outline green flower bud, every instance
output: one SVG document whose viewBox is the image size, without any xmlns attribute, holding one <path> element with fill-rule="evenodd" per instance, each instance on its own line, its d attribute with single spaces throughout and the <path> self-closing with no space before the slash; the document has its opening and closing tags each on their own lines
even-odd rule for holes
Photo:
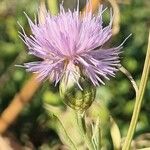
<svg viewBox="0 0 150 150">
<path fill-rule="evenodd" d="M 63 99 L 64 102 L 73 109 L 80 112 L 83 112 L 90 107 L 95 98 L 96 92 L 96 88 L 92 83 L 90 80 L 85 77 L 78 76 L 74 77 L 70 75 L 71 76 L 64 76 L 61 81 L 60 84 L 59 89 L 60 95 Z"/>
</svg>

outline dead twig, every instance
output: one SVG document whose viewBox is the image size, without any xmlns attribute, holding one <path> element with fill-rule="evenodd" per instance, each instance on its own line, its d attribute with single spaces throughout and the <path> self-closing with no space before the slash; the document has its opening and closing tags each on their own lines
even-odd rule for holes
<svg viewBox="0 0 150 150">
<path fill-rule="evenodd" d="M 20 92 L 15 95 L 15 96 L 12 100 L 8 107 L 5 109 L 1 115 L 0 120 L 0 133 L 4 133 L 9 126 L 17 117 L 20 113 L 24 107 L 25 104 L 30 101 L 32 97 L 35 93 L 39 87 L 40 86 L 40 82 L 37 82 L 35 78 L 35 75 L 33 75 L 27 82 L 23 87 Z"/>
</svg>

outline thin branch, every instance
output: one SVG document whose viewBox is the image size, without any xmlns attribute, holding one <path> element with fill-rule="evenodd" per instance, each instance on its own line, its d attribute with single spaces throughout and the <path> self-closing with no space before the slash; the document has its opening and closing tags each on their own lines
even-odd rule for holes
<svg viewBox="0 0 150 150">
<path fill-rule="evenodd" d="M 31 100 L 31 98 L 35 93 L 39 87 L 40 86 L 40 82 L 37 82 L 35 78 L 35 75 L 33 75 L 30 80 L 28 80 L 26 84 L 25 84 L 20 92 L 16 94 L 14 98 L 9 105 L 3 112 L 0 117 L 0 132 L 1 134 L 4 133 L 9 126 L 18 116 L 24 107 L 25 104 Z"/>
</svg>

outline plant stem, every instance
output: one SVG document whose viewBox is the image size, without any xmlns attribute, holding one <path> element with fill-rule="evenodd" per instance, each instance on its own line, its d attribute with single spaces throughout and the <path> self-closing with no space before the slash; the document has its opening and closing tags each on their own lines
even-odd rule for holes
<svg viewBox="0 0 150 150">
<path fill-rule="evenodd" d="M 147 51 L 144 67 L 142 75 L 140 84 L 138 93 L 136 99 L 133 113 L 131 121 L 125 142 L 123 146 L 122 150 L 129 150 L 130 146 L 133 136 L 137 123 L 140 110 L 142 102 L 145 89 L 148 78 L 150 66 L 150 33 L 149 36 L 148 47 Z"/>
<path fill-rule="evenodd" d="M 86 128 L 85 119 L 83 115 L 79 113 L 76 113 L 77 122 L 82 136 L 85 141 L 86 144 L 89 149 L 90 150 L 94 150 L 94 147 L 92 143 L 92 137 L 91 140 L 87 134 Z"/>
</svg>

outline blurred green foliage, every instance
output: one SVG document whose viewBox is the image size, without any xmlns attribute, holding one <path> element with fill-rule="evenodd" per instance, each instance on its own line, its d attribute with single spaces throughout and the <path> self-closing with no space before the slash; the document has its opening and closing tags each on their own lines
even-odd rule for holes
<svg viewBox="0 0 150 150">
<path fill-rule="evenodd" d="M 18 32 L 20 28 L 17 21 L 24 27 L 26 32 L 31 33 L 25 15 L 23 14 L 24 10 L 30 17 L 34 18 L 34 13 L 37 14 L 38 2 L 35 0 L 15 0 L 11 1 L 7 0 L 1 0 L 0 3 L 0 113 L 7 107 L 14 96 L 19 91 L 30 76 L 30 74 L 25 72 L 25 70 L 21 68 L 15 67 L 15 64 L 21 64 L 35 58 L 32 58 L 27 55 L 25 46 L 18 36 Z M 46 81 L 39 90 L 35 94 L 31 103 L 27 104 L 17 120 L 9 129 L 9 132 L 12 132 L 21 143 L 27 145 L 29 141 L 38 149 L 46 149 L 46 147 L 51 147 L 62 144 L 54 127 L 55 123 L 50 118 L 43 106 L 45 103 L 59 108 L 64 111 L 66 109 L 59 95 L 57 87 L 47 81 Z M 124 67 L 130 71 L 137 83 L 139 83 L 143 67 L 147 46 L 148 33 L 150 24 L 150 5 L 149 0 L 130 0 L 128 4 L 119 3 L 121 14 L 121 26 L 119 34 L 113 38 L 111 45 L 119 45 L 128 34 L 132 33 L 133 35 L 124 45 L 122 63 Z M 122 136 L 126 135 L 131 117 L 135 99 L 135 93 L 132 86 L 126 77 L 122 73 L 118 72 L 115 78 L 111 78 L 111 81 L 106 81 L 106 86 L 102 86 L 98 87 L 97 92 L 96 100 L 106 106 L 117 123 L 121 131 Z M 150 132 L 150 81 L 148 81 L 148 85 L 145 93 L 144 100 L 135 136 L 136 137 L 141 134 Z M 76 0 L 65 0 L 64 5 L 68 8 L 74 8 L 76 4 Z M 109 142 L 110 138 L 103 140 L 110 150 L 112 146 Z M 83 7 L 84 1 L 82 1 L 81 9 Z M 105 114 L 100 116 L 105 116 Z M 108 137 L 110 137 L 109 133 Z"/>
</svg>

